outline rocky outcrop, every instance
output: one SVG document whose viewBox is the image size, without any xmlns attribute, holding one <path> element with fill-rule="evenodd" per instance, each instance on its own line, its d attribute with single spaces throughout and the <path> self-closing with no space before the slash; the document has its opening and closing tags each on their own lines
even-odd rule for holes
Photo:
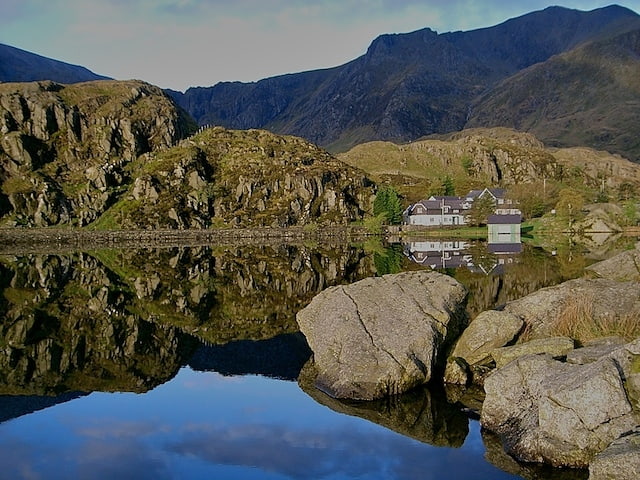
<svg viewBox="0 0 640 480">
<path fill-rule="evenodd" d="M 376 187 L 363 173 L 340 162 L 324 151 L 299 138 L 278 136 L 262 131 L 234 132 L 220 128 L 210 129 L 175 145 L 195 130 L 195 124 L 160 89 L 141 82 L 99 81 L 66 86 L 50 82 L 0 85 L 0 183 L 0 224 L 14 226 L 85 225 L 92 224 L 104 229 L 123 228 L 207 228 L 213 226 L 284 226 L 314 223 L 344 224 L 361 218 L 371 206 Z"/>
<path fill-rule="evenodd" d="M 604 357 L 596 362 L 584 365 L 575 365 L 558 362 L 547 355 L 529 355 L 520 358 L 495 371 L 485 381 L 486 396 L 481 415 L 481 426 L 499 434 L 507 451 L 521 461 L 547 463 L 556 466 L 587 467 L 597 453 L 603 451 L 614 441 L 637 425 L 640 419 L 630 403 L 624 384 L 625 378 L 618 363 L 610 356 Z"/>
<path fill-rule="evenodd" d="M 158 88 L 139 81 L 100 81 L 69 85 L 46 82 L 0 85 L 0 156 L 2 192 L 6 196 L 5 209 L 0 209 L 5 225 L 46 226 L 56 224 L 69 224 L 82 226 L 92 222 L 113 203 L 129 180 L 128 165 L 141 154 L 169 147 L 189 134 L 194 127 L 193 122 Z"/>
<path fill-rule="evenodd" d="M 353 284 L 326 289 L 314 298 L 309 305 L 298 313 L 296 319 L 313 352 L 313 357 L 318 373 L 314 384 L 321 390 L 334 397 L 368 400 L 406 391 L 429 381 L 437 364 L 440 351 L 453 334 L 457 334 L 464 321 L 463 312 L 466 290 L 454 280 L 442 274 L 421 271 L 403 273 L 375 278 L 368 278 Z"/>
<path fill-rule="evenodd" d="M 339 161 L 321 149 L 299 138 L 278 136 L 265 131 L 232 131 L 217 127 L 205 130 L 167 151 L 149 154 L 140 158 L 134 167 L 139 173 L 127 192 L 115 203 L 97 224 L 129 228 L 207 228 L 213 226 L 284 226 L 314 224 L 343 224 L 362 218 L 365 212 L 370 210 L 375 193 L 375 185 L 362 172 Z"/>
<path fill-rule="evenodd" d="M 504 312 L 491 310 L 479 314 L 468 326 L 457 341 L 455 347 L 448 360 L 444 378 L 447 383 L 465 384 L 471 379 L 472 371 L 476 371 L 475 377 L 479 377 L 477 368 L 492 362 L 492 353 L 496 348 L 501 347 L 515 340 L 523 327 L 523 321 L 514 315 Z"/>
</svg>

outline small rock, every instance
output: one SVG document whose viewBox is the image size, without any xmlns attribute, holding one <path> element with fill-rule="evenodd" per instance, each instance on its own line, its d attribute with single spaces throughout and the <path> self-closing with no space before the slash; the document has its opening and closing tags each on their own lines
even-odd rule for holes
<svg viewBox="0 0 640 480">
<path fill-rule="evenodd" d="M 566 362 L 574 364 L 585 364 L 594 362 L 616 350 L 626 343 L 622 337 L 613 336 L 615 337 L 605 337 L 588 342 L 584 347 L 578 348 L 572 351 L 567 354 Z"/>
<path fill-rule="evenodd" d="M 531 340 L 531 341 L 507 347 L 503 347 L 492 350 L 491 354 L 496 363 L 496 367 L 500 368 L 517 358 L 532 354 L 548 354 L 555 358 L 565 357 L 570 352 L 574 349 L 574 342 L 571 338 L 565 337 L 550 337 Z"/>
<path fill-rule="evenodd" d="M 459 357 L 464 359 L 468 365 L 482 364 L 492 360 L 491 353 L 495 348 L 501 347 L 512 341 L 520 331 L 523 325 L 523 321 L 514 315 L 507 312 L 489 310 L 479 314 L 463 332 L 452 353 L 452 357 Z"/>
</svg>

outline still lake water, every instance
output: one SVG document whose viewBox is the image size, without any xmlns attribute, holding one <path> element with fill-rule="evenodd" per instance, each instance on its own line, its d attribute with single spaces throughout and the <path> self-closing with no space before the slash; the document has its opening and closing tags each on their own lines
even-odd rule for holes
<svg viewBox="0 0 640 480">
<path fill-rule="evenodd" d="M 295 314 L 323 289 L 383 273 L 434 267 L 458 279 L 470 289 L 468 309 L 471 316 L 538 289 L 580 275 L 585 265 L 616 251 L 587 254 L 574 248 L 560 247 L 555 254 L 526 245 L 495 250 L 483 243 L 438 241 L 398 245 L 301 245 L 173 248 L 138 250 L 103 249 L 90 252 L 8 253 L 0 255 L 0 479 L 132 478 L 377 479 L 434 479 L 587 478 L 584 472 L 551 471 L 518 464 L 502 453 L 499 441 L 480 430 L 475 414 L 479 400 L 434 386 L 380 402 L 339 402 L 320 393 L 305 379 L 303 367 L 311 354 L 295 323 Z"/>
</svg>

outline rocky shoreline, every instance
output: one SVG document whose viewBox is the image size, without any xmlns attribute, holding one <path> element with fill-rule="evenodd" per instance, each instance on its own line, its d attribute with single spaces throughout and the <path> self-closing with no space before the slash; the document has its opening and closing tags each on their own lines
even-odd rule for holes
<svg viewBox="0 0 640 480">
<path fill-rule="evenodd" d="M 265 244 L 289 242 L 316 241 L 346 242 L 359 240 L 372 234 L 362 226 L 307 226 L 279 228 L 270 227 L 258 228 L 201 229 L 100 230 L 39 228 L 12 228 L 0 229 L 0 253 L 4 254 L 32 252 L 70 249 L 74 250 L 94 248 L 133 248 L 218 245 Z"/>
<path fill-rule="evenodd" d="M 454 280 L 435 272 L 411 272 L 366 279 L 347 286 L 325 290 L 297 315 L 297 321 L 314 354 L 306 371 L 314 371 L 314 378 L 304 380 L 334 398 L 368 400 L 388 397 L 428 384 L 445 384 L 450 401 L 479 416 L 483 431 L 497 435 L 506 453 L 518 461 L 589 470 L 590 480 L 639 478 L 640 472 L 640 246 L 587 268 L 584 277 L 538 291 L 493 310 L 483 312 L 470 321 L 461 316 L 466 300 L 466 290 Z M 483 389 L 483 402 L 465 405 L 465 390 Z"/>
</svg>

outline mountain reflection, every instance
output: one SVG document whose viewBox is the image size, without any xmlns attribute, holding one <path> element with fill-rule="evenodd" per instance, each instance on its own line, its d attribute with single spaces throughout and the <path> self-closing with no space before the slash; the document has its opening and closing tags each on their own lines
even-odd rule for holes
<svg viewBox="0 0 640 480">
<path fill-rule="evenodd" d="M 419 478 L 431 470 L 443 478 L 514 478 L 481 459 L 484 448 L 476 424 L 435 389 L 417 389 L 404 395 L 375 402 L 340 402 L 321 393 L 309 383 L 311 353 L 294 317 L 316 295 L 331 285 L 351 283 L 369 276 L 430 267 L 411 262 L 403 245 L 383 245 L 378 242 L 374 245 L 268 245 L 224 247 L 183 247 L 144 249 L 104 249 L 87 252 L 0 255 L 0 422 L 5 436 L 0 436 L 0 456 L 16 475 L 34 465 L 64 465 L 59 478 L 109 478 L 132 475 L 175 478 L 171 465 L 193 462 L 208 468 L 231 468 L 297 478 Z M 524 245 L 519 255 L 492 252 L 482 242 L 464 246 L 470 263 L 455 269 L 446 264 L 444 270 L 468 287 L 470 315 L 572 277 L 586 261 L 574 252 L 552 256 L 542 250 Z M 506 471 L 529 478 L 545 478 L 533 470 L 521 470 L 485 438 L 491 461 Z M 75 404 L 93 405 L 91 392 L 133 392 L 147 395 L 104 395 L 93 410 L 84 411 Z M 58 440 L 52 445 L 41 449 L 42 438 L 34 436 L 33 424 L 46 419 L 43 434 Z M 56 405 L 68 414 L 44 416 L 40 411 Z M 113 418 L 112 404 L 119 404 L 121 409 Z M 272 411 L 272 416 L 261 416 L 265 407 Z M 289 403 L 294 396 L 302 407 Z M 237 388 L 232 397 L 229 384 Z"/>
<path fill-rule="evenodd" d="M 294 315 L 318 293 L 330 285 L 349 282 L 374 274 L 372 260 L 359 249 L 351 246 L 322 248 L 285 245 L 228 248 L 217 250 L 207 247 L 139 250 L 99 250 L 94 252 L 59 255 L 0 256 L 0 394 L 53 396 L 67 392 L 116 391 L 144 392 L 168 380 L 193 357 L 193 364 L 202 369 L 218 368 L 227 373 L 264 373 L 285 378 L 294 378 L 309 354 L 307 344 L 299 338 L 288 346 L 277 339 L 298 333 Z M 268 365 L 264 360 L 276 352 L 281 364 Z M 235 355 L 235 367 L 229 363 L 229 354 Z M 244 366 L 237 362 L 241 357 L 249 360 Z"/>
</svg>

